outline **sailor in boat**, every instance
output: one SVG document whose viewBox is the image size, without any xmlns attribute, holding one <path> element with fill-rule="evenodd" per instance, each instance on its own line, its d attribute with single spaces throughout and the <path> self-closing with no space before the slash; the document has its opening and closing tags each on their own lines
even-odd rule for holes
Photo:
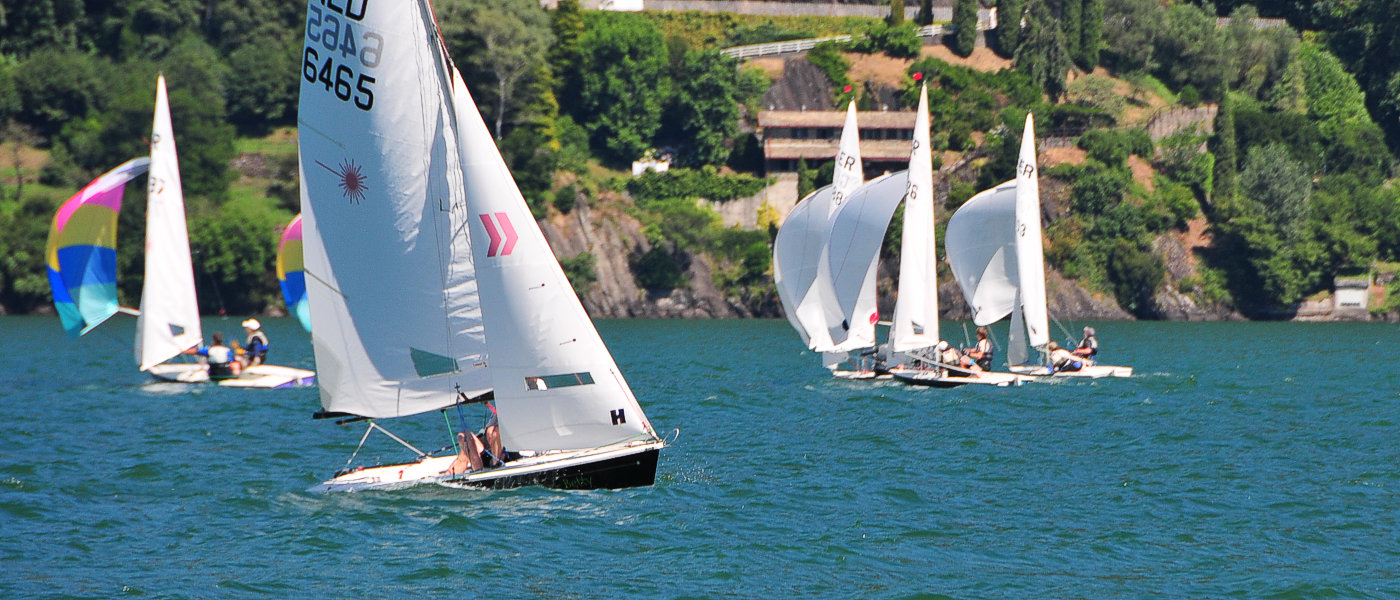
<svg viewBox="0 0 1400 600">
<path fill-rule="evenodd" d="M 979 326 L 976 331 L 978 339 L 975 345 L 971 348 L 964 350 L 966 357 L 971 360 L 971 364 L 978 370 L 985 371 L 991 371 L 994 354 L 994 348 L 992 343 L 989 338 L 989 329 L 985 326 Z"/>
<path fill-rule="evenodd" d="M 209 378 L 214 380 L 235 378 L 241 371 L 242 364 L 235 359 L 234 351 L 224 344 L 222 332 L 214 332 L 211 337 L 212 344 L 196 348 L 192 347 L 182 352 L 186 354 L 197 355 L 207 358 Z"/>
<path fill-rule="evenodd" d="M 1068 372 L 1079 371 L 1085 366 L 1093 363 L 1088 359 L 1073 353 L 1061 347 L 1055 342 L 1052 341 L 1046 346 L 1049 353 L 1049 365 L 1052 373 L 1059 372 Z"/>
<path fill-rule="evenodd" d="M 507 458 L 502 445 L 494 407 L 487 403 L 492 413 L 490 420 L 480 433 L 475 434 L 464 431 L 457 432 L 458 455 L 443 475 L 457 475 L 501 466 Z"/>
<path fill-rule="evenodd" d="M 936 362 L 942 365 L 959 368 L 946 369 L 948 377 L 969 377 L 976 375 L 970 371 L 975 370 L 972 360 L 958 349 L 953 347 L 945 340 L 941 340 L 935 348 L 934 358 Z"/>
<path fill-rule="evenodd" d="M 1094 327 L 1086 326 L 1083 330 L 1084 337 L 1079 343 L 1073 354 L 1090 359 L 1095 359 L 1098 353 L 1098 342 L 1096 337 Z"/>
<path fill-rule="evenodd" d="M 246 334 L 243 351 L 240 357 L 243 366 L 253 366 L 263 364 L 269 349 L 270 341 L 266 334 L 261 330 L 259 321 L 253 317 L 241 322 Z"/>
</svg>

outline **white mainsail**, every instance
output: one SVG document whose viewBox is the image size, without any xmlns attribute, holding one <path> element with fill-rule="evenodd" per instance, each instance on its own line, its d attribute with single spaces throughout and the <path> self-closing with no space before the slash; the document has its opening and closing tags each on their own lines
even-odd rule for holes
<svg viewBox="0 0 1400 600">
<path fill-rule="evenodd" d="M 491 349 L 490 364 L 502 441 L 506 448 L 538 451 L 585 449 L 657 437 L 567 279 L 522 196 L 460 76 L 454 73 L 454 95 L 467 188 L 468 221 L 480 286 L 482 311 Z"/>
<path fill-rule="evenodd" d="M 176 147 L 171 120 L 165 80 L 162 74 L 158 79 L 151 143 L 151 155 L 149 163 L 145 268 L 136 342 L 136 356 L 142 371 L 176 356 L 186 349 L 199 345 L 203 340 L 198 311 Z"/>
<path fill-rule="evenodd" d="M 1033 116 L 1028 113 L 1025 123 L 1016 177 L 1016 195 L 1015 226 L 1018 238 L 1016 245 L 1021 307 L 1024 313 L 1028 344 L 1036 348 L 1044 348 L 1049 341 L 1049 329 L 1044 270 L 1044 263 L 1038 183 L 1038 168 L 1036 158 Z"/>
<path fill-rule="evenodd" d="M 1026 344 L 1042 349 L 1049 340 L 1042 241 L 1032 117 L 1028 114 L 1016 178 L 974 196 L 954 213 L 945 232 L 945 245 L 953 272 L 973 312 L 976 325 L 988 325 L 1010 314 L 1012 318 L 1008 346 L 1008 362 L 1012 365 L 1024 364 L 1029 360 Z"/>
<path fill-rule="evenodd" d="M 833 330 L 834 348 L 818 348 L 823 351 L 848 351 L 871 347 L 876 344 L 875 328 L 878 318 L 876 275 L 879 256 L 887 228 L 908 187 L 908 172 L 903 171 L 879 177 L 858 188 L 837 214 L 832 224 L 826 255 L 835 303 L 827 319 L 840 327 Z"/>
<path fill-rule="evenodd" d="M 309 1 L 299 108 L 304 260 L 323 410 L 379 418 L 417 414 L 457 403 L 457 391 L 473 396 L 491 389 L 486 343 L 467 228 L 470 224 L 459 145 L 450 69 L 430 9 L 422 1 L 409 6 L 381 4 L 359 5 L 359 11 Z"/>
<path fill-rule="evenodd" d="M 927 110 L 927 84 L 921 87 L 918 111 L 915 121 L 903 220 L 898 294 L 889 337 L 890 351 L 903 352 L 936 345 L 939 340 L 939 321 L 934 227 L 933 180 L 929 117 Z"/>
<path fill-rule="evenodd" d="M 829 258 L 826 251 L 831 226 L 840 210 L 864 182 L 864 174 L 859 145 L 859 133 L 855 103 L 849 103 L 834 165 L 833 183 L 808 195 L 787 216 L 775 240 L 774 249 L 775 281 L 786 316 L 810 349 L 825 352 L 839 352 L 846 334 L 830 275 Z"/>
</svg>

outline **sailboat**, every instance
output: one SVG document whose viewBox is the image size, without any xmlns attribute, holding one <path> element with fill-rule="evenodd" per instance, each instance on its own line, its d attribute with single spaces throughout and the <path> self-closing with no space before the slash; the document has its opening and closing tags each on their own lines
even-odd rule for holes
<svg viewBox="0 0 1400 600">
<path fill-rule="evenodd" d="M 839 211 L 851 202 L 856 192 L 865 182 L 859 144 L 859 132 L 855 104 L 853 100 L 848 105 L 834 166 L 832 184 L 816 190 L 800 201 L 788 215 L 779 230 L 774 243 L 774 273 L 775 285 L 787 318 L 809 349 L 821 353 L 823 364 L 840 377 L 865 377 L 875 375 L 870 369 L 844 369 L 850 352 L 866 347 L 865 340 L 850 337 L 850 328 L 843 315 L 830 276 L 830 257 L 827 248 L 831 228 Z"/>
<path fill-rule="evenodd" d="M 935 346 L 940 342 L 934 207 L 934 193 L 927 92 L 926 83 L 921 89 L 913 136 L 907 187 L 903 198 L 905 203 L 902 228 L 898 293 L 888 340 L 890 352 L 903 359 L 903 364 L 890 370 L 895 379 L 912 384 L 943 387 L 977 384 L 1003 386 L 1020 385 L 1022 377 L 1008 373 L 974 372 L 957 365 L 942 364 L 931 358 Z"/>
<path fill-rule="evenodd" d="M 577 298 L 524 201 L 444 44 L 429 3 L 339 5 L 311 0 L 308 13 L 299 113 L 303 253 L 322 408 L 317 417 L 369 423 L 360 444 L 374 431 L 384 432 L 417 455 L 401 465 L 349 466 L 312 491 L 347 491 L 394 488 L 427 483 L 459 487 L 503 488 L 535 484 L 574 490 L 652 485 L 663 440 L 655 432 Z M 505 453 L 499 465 L 458 474 L 451 469 L 456 453 L 423 452 L 383 427 L 380 421 L 438 411 L 462 413 L 492 400 Z M 340 51 L 358 43 L 359 54 Z"/>
<path fill-rule="evenodd" d="M 1011 315 L 1008 349 L 1008 364 L 1011 372 L 1029 375 L 1053 375 L 1059 377 L 1131 377 L 1132 367 L 1088 364 L 1078 371 L 1054 371 L 1043 364 L 1031 363 L 1027 344 L 1043 353 L 1050 341 L 1046 292 L 1033 116 L 1027 114 L 1015 179 L 975 195 L 954 213 L 946 230 L 945 245 L 953 272 L 973 313 L 973 322 L 981 327 Z"/>
<path fill-rule="evenodd" d="M 207 365 L 192 362 L 174 363 L 165 362 L 202 343 L 178 167 L 164 76 L 158 78 L 150 157 L 135 158 L 99 177 L 63 205 L 56 214 L 48 242 L 47 260 L 50 285 L 63 328 L 74 338 L 88 332 L 118 312 L 138 315 L 135 351 L 140 368 L 160 380 L 187 383 L 208 382 Z M 144 173 L 148 174 L 146 254 L 142 297 L 140 311 L 118 306 L 116 292 L 116 226 L 125 184 Z M 314 372 L 271 365 L 252 367 L 238 378 L 222 381 L 221 385 L 237 387 L 280 387 L 311 384 Z"/>
<path fill-rule="evenodd" d="M 302 219 L 299 213 L 286 227 L 279 242 L 276 260 L 276 272 L 288 311 L 292 313 L 306 331 L 311 332 L 309 305 L 306 296 L 305 276 L 302 255 Z"/>
<path fill-rule="evenodd" d="M 118 312 L 136 314 L 136 310 L 119 306 L 117 297 L 116 230 L 125 185 L 147 171 L 150 161 L 148 157 L 140 157 L 128 161 L 98 177 L 64 203 L 55 215 L 47 242 L 46 258 L 48 278 L 54 303 L 64 329 L 70 337 L 76 338 L 92 330 Z"/>
</svg>

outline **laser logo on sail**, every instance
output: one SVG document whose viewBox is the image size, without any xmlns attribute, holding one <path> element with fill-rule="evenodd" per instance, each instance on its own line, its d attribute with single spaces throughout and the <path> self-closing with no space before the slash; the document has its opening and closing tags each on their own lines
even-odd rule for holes
<svg viewBox="0 0 1400 600">
<path fill-rule="evenodd" d="M 319 161 L 315 162 L 341 179 L 337 184 L 342 190 L 343 196 L 355 204 L 359 204 L 365 197 L 365 192 L 369 189 L 366 184 L 367 178 L 362 172 L 361 167 L 352 160 L 348 159 L 341 162 L 338 168 L 332 168 Z"/>
</svg>

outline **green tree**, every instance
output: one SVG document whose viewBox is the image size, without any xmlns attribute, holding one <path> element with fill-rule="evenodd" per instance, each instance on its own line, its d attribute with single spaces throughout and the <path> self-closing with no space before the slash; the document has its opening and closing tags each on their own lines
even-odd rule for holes
<svg viewBox="0 0 1400 600">
<path fill-rule="evenodd" d="M 1082 20 L 1081 39 L 1076 60 L 1083 69 L 1092 70 L 1099 62 L 1100 53 L 1103 43 L 1104 9 L 1104 0 L 1084 0 Z"/>
<path fill-rule="evenodd" d="M 1214 135 L 1211 140 L 1210 149 L 1215 156 L 1214 192 L 1217 197 L 1233 197 L 1237 192 L 1237 149 L 1233 102 L 1227 92 L 1220 101 L 1214 127 Z"/>
<path fill-rule="evenodd" d="M 559 98 L 576 98 L 581 85 L 580 71 L 583 58 L 580 43 L 586 29 L 579 0 L 559 0 L 557 8 L 551 14 L 551 29 L 554 35 L 554 43 L 548 54 L 548 61 L 554 73 L 558 75 L 556 92 Z"/>
<path fill-rule="evenodd" d="M 1078 61 L 1080 57 L 1080 50 L 1082 38 L 1083 18 L 1083 0 L 1060 0 L 1060 13 L 1057 22 L 1060 28 L 1066 51 L 1073 60 Z"/>
<path fill-rule="evenodd" d="M 73 0 L 4 0 L 0 5 L 0 54 L 26 55 L 41 48 L 75 49 L 77 27 L 84 14 L 84 3 Z"/>
<path fill-rule="evenodd" d="M 1248 153 L 1239 178 L 1242 194 L 1263 208 L 1262 214 L 1288 239 L 1296 239 L 1300 234 L 1303 221 L 1307 215 L 1307 202 L 1311 189 L 1311 177 L 1302 164 L 1292 158 L 1284 145 L 1270 144 L 1265 146 L 1253 148 Z"/>
<path fill-rule="evenodd" d="M 1024 0 L 999 0 L 997 5 L 998 15 L 998 21 L 996 31 L 997 49 L 1003 57 L 1013 57 L 1019 44 L 1022 18 L 1024 11 Z"/>
<path fill-rule="evenodd" d="M 274 126 L 295 124 L 300 80 L 284 76 L 289 72 L 296 72 L 301 60 L 301 38 L 288 35 L 278 38 L 265 38 L 262 43 L 242 45 L 228 56 L 229 71 L 238 74 L 238 84 L 228 87 L 228 121 L 244 135 L 264 135 Z"/>
<path fill-rule="evenodd" d="M 221 211 L 192 219 L 190 231 L 190 243 L 196 279 L 197 293 L 204 313 L 228 311 L 237 314 L 258 313 L 268 306 L 280 303 L 275 263 L 278 227 L 286 223 L 290 216 L 241 204 L 231 203 Z"/>
<path fill-rule="evenodd" d="M 1066 89 L 1065 77 L 1071 67 L 1071 62 L 1063 42 L 1063 35 L 1045 0 L 1032 0 L 1029 5 L 1023 35 L 1013 60 L 1016 69 L 1030 78 L 1033 83 L 1045 91 L 1053 100 L 1059 98 Z"/>
<path fill-rule="evenodd" d="M 894 27 L 903 24 L 905 20 L 905 9 L 904 0 L 889 0 L 889 6 L 890 10 L 885 21 L 888 26 Z"/>
<path fill-rule="evenodd" d="M 920 0 L 920 9 L 916 18 L 916 23 L 920 26 L 927 26 L 932 24 L 934 19 L 932 0 Z"/>
<path fill-rule="evenodd" d="M 674 96 L 665 113 L 663 135 L 667 134 L 680 150 L 680 163 L 690 166 L 723 164 L 728 158 L 732 140 L 738 132 L 741 106 L 754 103 L 768 82 L 759 74 L 748 70 L 740 71 L 735 60 L 721 55 L 715 50 L 688 53 L 684 61 L 682 76 L 676 79 Z"/>
<path fill-rule="evenodd" d="M 665 77 L 667 58 L 663 38 L 652 22 L 639 15 L 591 13 L 587 17 L 589 27 L 580 41 L 581 52 L 590 68 L 582 73 L 582 88 L 576 104 L 578 121 L 588 129 L 593 148 L 608 159 L 620 163 L 638 158 L 651 146 L 652 138 L 658 129 L 663 106 L 670 94 L 670 81 Z"/>
<path fill-rule="evenodd" d="M 954 0 L 952 24 L 955 29 L 952 48 L 955 53 L 965 57 L 970 55 L 974 50 L 977 36 L 977 0 Z"/>
<path fill-rule="evenodd" d="M 1166 10 L 1159 2 L 1143 2 L 1139 0 L 1104 0 L 1104 24 L 1103 35 L 1105 55 L 1102 60 L 1110 69 L 1125 73 L 1155 70 L 1154 46 L 1162 24 L 1166 17 Z"/>
<path fill-rule="evenodd" d="M 502 139 L 508 113 L 518 111 L 517 89 L 533 74 L 546 58 L 546 53 L 554 42 L 548 15 L 533 0 L 495 0 L 487 3 L 470 2 L 463 5 L 451 5 L 455 10 L 445 13 L 443 17 L 459 24 L 443 34 L 468 49 L 467 60 L 490 77 L 495 104 L 486 111 L 494 122 L 493 130 L 497 140 Z"/>
<path fill-rule="evenodd" d="M 108 86 L 100 73 L 108 67 L 101 59 L 73 51 L 51 49 L 38 52 L 20 64 L 14 71 L 14 80 L 20 103 L 17 119 L 33 128 L 37 134 L 47 139 L 54 137 L 67 123 L 86 118 L 89 112 L 104 102 Z"/>
<path fill-rule="evenodd" d="M 1165 22 L 1159 25 L 1160 31 L 1154 39 L 1153 56 L 1157 65 L 1156 74 L 1170 85 L 1179 88 L 1189 84 L 1194 86 L 1205 100 L 1216 101 L 1222 97 L 1227 82 L 1232 75 L 1231 52 L 1227 38 L 1217 27 L 1215 17 L 1192 5 L 1179 3 L 1168 10 Z"/>
</svg>

